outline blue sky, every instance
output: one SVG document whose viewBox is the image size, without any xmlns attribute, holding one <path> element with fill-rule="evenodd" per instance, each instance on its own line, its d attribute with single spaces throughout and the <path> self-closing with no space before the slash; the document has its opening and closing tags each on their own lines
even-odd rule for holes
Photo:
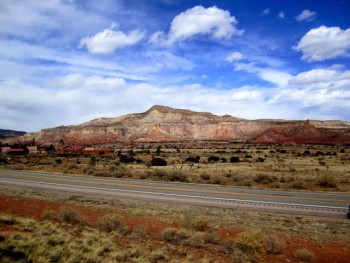
<svg viewBox="0 0 350 263">
<path fill-rule="evenodd" d="M 298 1 L 266 1 L 222 0 L 218 1 L 158 0 L 129 1 L 125 0 L 22 0 L 16 1 L 0 0 L 0 128 L 31 131 L 62 125 L 75 125 L 98 117 L 115 117 L 123 114 L 145 111 L 154 104 L 214 113 L 220 115 L 227 114 L 248 119 L 340 119 L 350 121 L 350 0 Z"/>
</svg>

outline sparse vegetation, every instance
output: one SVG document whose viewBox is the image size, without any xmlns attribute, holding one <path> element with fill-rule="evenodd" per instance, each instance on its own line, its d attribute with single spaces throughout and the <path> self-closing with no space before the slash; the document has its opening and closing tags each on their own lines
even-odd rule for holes
<svg viewBox="0 0 350 263">
<path fill-rule="evenodd" d="M 134 146 L 131 152 L 129 147 L 122 147 L 114 155 L 96 156 L 68 156 L 40 155 L 16 156 L 9 159 L 5 156 L 1 156 L 1 168 L 23 170 L 39 170 L 47 172 L 63 172 L 67 174 L 83 174 L 101 177 L 108 177 L 195 183 L 202 183 L 251 187 L 277 188 L 281 189 L 347 191 L 350 187 L 350 158 L 347 150 L 348 146 L 284 146 L 278 149 L 273 146 L 259 146 L 239 144 L 225 144 L 225 147 L 220 148 L 220 144 L 213 144 L 209 142 L 203 146 L 194 144 L 175 145 L 165 143 L 161 145 L 143 144 L 138 147 Z M 159 157 L 154 153 L 160 148 Z"/>
<path fill-rule="evenodd" d="M 306 249 L 301 249 L 297 250 L 295 255 L 297 259 L 303 262 L 313 262 L 314 258 L 314 254 L 308 250 Z"/>
</svg>

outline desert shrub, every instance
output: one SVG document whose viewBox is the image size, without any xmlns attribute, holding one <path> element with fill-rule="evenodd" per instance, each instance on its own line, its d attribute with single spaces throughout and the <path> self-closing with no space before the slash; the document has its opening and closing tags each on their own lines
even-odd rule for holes
<svg viewBox="0 0 350 263">
<path fill-rule="evenodd" d="M 238 185 L 240 186 L 244 186 L 249 187 L 253 185 L 253 181 L 250 179 L 245 179 L 241 181 L 239 181 Z"/>
<path fill-rule="evenodd" d="M 204 231 L 203 236 L 204 243 L 213 244 L 217 244 L 215 245 L 219 244 L 219 240 L 217 234 L 213 232 L 205 232 Z"/>
<path fill-rule="evenodd" d="M 245 155 L 245 158 L 250 159 L 248 158 L 253 158 L 252 155 Z"/>
<path fill-rule="evenodd" d="M 227 163 L 227 159 L 223 157 L 221 159 L 222 163 Z"/>
<path fill-rule="evenodd" d="M 255 262 L 259 262 L 253 258 L 255 257 L 249 255 L 245 253 L 241 250 L 236 248 L 233 252 L 232 255 L 233 258 L 235 263 L 240 263 Z"/>
<path fill-rule="evenodd" d="M 78 167 L 78 165 L 76 164 L 69 164 L 68 167 L 69 170 L 77 169 Z"/>
<path fill-rule="evenodd" d="M 217 184 L 224 185 L 225 183 L 225 179 L 221 176 L 215 175 L 210 178 L 210 182 L 213 184 Z"/>
<path fill-rule="evenodd" d="M 193 227 L 195 231 L 206 231 L 210 228 L 208 220 L 203 216 L 200 216 L 194 220 L 194 224 Z"/>
<path fill-rule="evenodd" d="M 256 182 L 266 184 L 272 183 L 276 181 L 277 179 L 277 178 L 264 174 L 258 174 L 253 177 L 253 181 Z"/>
<path fill-rule="evenodd" d="M 136 160 L 133 156 L 121 155 L 123 154 L 119 155 L 119 161 L 122 163 L 127 163 L 125 164 L 130 163 L 137 161 Z"/>
<path fill-rule="evenodd" d="M 190 238 L 192 234 L 193 233 L 189 230 L 184 228 L 179 228 L 181 229 L 177 230 L 176 235 L 177 235 L 177 239 L 178 239 L 180 243 L 184 244 L 186 240 Z"/>
<path fill-rule="evenodd" d="M 322 177 L 317 180 L 317 184 L 322 187 L 327 188 L 337 188 L 338 186 L 338 184 L 336 178 L 332 175 L 323 175 Z"/>
<path fill-rule="evenodd" d="M 206 173 L 202 173 L 200 176 L 201 179 L 204 180 L 210 180 L 210 175 Z"/>
<path fill-rule="evenodd" d="M 110 173 L 110 176 L 117 178 L 128 177 L 131 175 L 130 172 L 125 165 L 120 165 L 119 167 L 118 165 L 112 173 Z"/>
<path fill-rule="evenodd" d="M 150 255 L 150 259 L 152 263 L 154 263 L 158 262 L 163 261 L 166 259 L 165 252 L 162 250 L 154 250 L 156 251 L 152 251 Z"/>
<path fill-rule="evenodd" d="M 119 229 L 121 225 L 121 223 L 119 217 L 115 215 L 105 215 L 107 216 L 103 216 L 98 222 L 98 226 L 97 224 L 99 230 L 105 232 L 111 232 Z"/>
<path fill-rule="evenodd" d="M 226 240 L 222 243 L 222 247 L 225 253 L 226 252 L 228 254 L 232 254 L 236 248 L 235 249 L 235 244 L 233 240 Z"/>
<path fill-rule="evenodd" d="M 159 169 L 155 169 L 153 170 L 152 170 L 150 175 L 153 177 L 160 178 L 160 179 L 165 178 L 168 176 L 168 172 L 164 170 Z"/>
<path fill-rule="evenodd" d="M 254 231 L 247 231 L 239 234 L 237 236 L 235 240 L 235 246 L 244 252 L 251 253 L 262 253 L 264 250 L 263 246 L 260 241 L 260 234 Z"/>
<path fill-rule="evenodd" d="M 295 255 L 297 259 L 303 262 L 312 262 L 314 259 L 314 254 L 308 250 L 306 249 L 301 249 L 297 250 Z"/>
<path fill-rule="evenodd" d="M 177 229 L 176 228 L 169 227 L 167 228 L 166 228 L 162 231 L 161 235 L 164 240 L 171 243 L 176 244 L 178 241 Z"/>
<path fill-rule="evenodd" d="M 232 156 L 230 159 L 230 163 L 239 163 L 240 160 L 238 156 Z"/>
<path fill-rule="evenodd" d="M 258 157 L 256 160 L 256 162 L 264 162 L 264 159 L 262 157 Z"/>
<path fill-rule="evenodd" d="M 292 188 L 295 189 L 304 190 L 308 189 L 308 185 L 302 180 L 297 180 L 299 181 L 295 181 L 292 185 Z"/>
<path fill-rule="evenodd" d="M 311 154 L 312 153 L 308 150 L 306 150 L 303 152 L 303 156 L 310 156 Z"/>
<path fill-rule="evenodd" d="M 149 171 L 143 171 L 139 173 L 139 178 L 143 180 L 146 179 L 147 179 L 151 176 Z"/>
<path fill-rule="evenodd" d="M 167 165 L 167 161 L 161 158 L 153 158 L 151 161 L 152 166 L 165 166 Z"/>
<path fill-rule="evenodd" d="M 278 148 L 277 152 L 284 154 L 288 152 L 284 149 L 279 149 Z"/>
<path fill-rule="evenodd" d="M 169 181 L 186 182 L 187 178 L 187 175 L 182 171 L 174 170 L 176 171 L 171 171 L 173 172 L 168 173 L 167 178 Z"/>
<path fill-rule="evenodd" d="M 86 225 L 87 223 L 86 219 L 81 216 L 76 210 L 72 209 L 65 209 L 60 212 L 59 217 L 61 221 L 66 223 L 73 224 L 77 224 Z"/>
<path fill-rule="evenodd" d="M 46 210 L 48 211 L 44 211 L 43 215 L 43 219 L 48 220 L 56 220 L 58 219 L 58 215 L 56 211 L 52 210 Z"/>
<path fill-rule="evenodd" d="M 325 154 L 321 151 L 317 151 L 315 154 L 315 156 L 324 156 Z"/>
<path fill-rule="evenodd" d="M 55 160 L 56 164 L 62 164 L 62 160 L 61 159 L 57 159 Z"/>
<path fill-rule="evenodd" d="M 91 156 L 90 159 L 90 165 L 95 166 L 97 161 L 96 157 L 95 156 Z"/>
<path fill-rule="evenodd" d="M 139 227 L 135 228 L 132 232 L 131 237 L 137 239 L 147 240 L 149 238 L 150 234 L 151 233 L 144 228 L 142 227 Z"/>
<path fill-rule="evenodd" d="M 340 152 L 341 153 L 345 153 L 345 149 L 341 149 Z"/>
<path fill-rule="evenodd" d="M 208 159 L 209 164 L 211 162 L 216 162 L 220 161 L 220 157 L 216 156 L 209 156 Z"/>
<path fill-rule="evenodd" d="M 192 156 L 187 158 L 186 158 L 185 162 L 187 162 L 198 163 L 200 159 L 200 157 L 198 156 L 194 157 Z"/>
<path fill-rule="evenodd" d="M 110 173 L 103 171 L 98 171 L 94 173 L 95 176 L 100 177 L 110 177 L 111 176 Z"/>
<path fill-rule="evenodd" d="M 267 252 L 271 254 L 278 254 L 282 253 L 285 248 L 285 244 L 282 240 L 275 236 L 268 235 L 263 238 L 263 242 L 266 253 Z"/>
<path fill-rule="evenodd" d="M 204 240 L 201 234 L 199 233 L 194 233 L 191 235 L 185 240 L 182 243 L 185 245 L 198 248 L 199 247 L 200 247 L 204 244 Z"/>
</svg>

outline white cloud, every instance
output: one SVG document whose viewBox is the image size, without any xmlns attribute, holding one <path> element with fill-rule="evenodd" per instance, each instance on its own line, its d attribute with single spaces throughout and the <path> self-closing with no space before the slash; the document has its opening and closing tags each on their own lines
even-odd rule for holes
<svg viewBox="0 0 350 263">
<path fill-rule="evenodd" d="M 316 16 L 316 12 L 314 12 L 306 9 L 302 11 L 299 15 L 295 17 L 296 20 L 300 22 L 303 21 L 310 21 L 314 20 Z"/>
<path fill-rule="evenodd" d="M 276 70 L 268 69 L 260 69 L 258 74 L 262 79 L 271 83 L 273 83 L 280 87 L 282 87 L 286 86 L 292 77 L 292 75 L 288 73 Z"/>
<path fill-rule="evenodd" d="M 350 82 L 350 71 L 340 71 L 324 69 L 315 69 L 310 71 L 300 73 L 291 79 L 286 87 L 275 94 L 269 101 L 269 103 L 284 105 L 291 103 L 294 107 L 298 107 L 303 114 L 312 118 L 323 119 L 327 118 L 332 119 L 339 119 L 348 120 L 350 116 L 348 109 L 350 106 L 350 92 L 349 88 Z"/>
<path fill-rule="evenodd" d="M 242 60 L 241 59 L 243 58 L 243 54 L 239 52 L 234 52 L 232 53 L 224 59 L 226 60 L 225 61 L 232 63 L 231 62 Z"/>
<path fill-rule="evenodd" d="M 278 16 L 280 19 L 284 19 L 285 17 L 285 15 L 284 11 L 280 11 L 278 15 Z"/>
<path fill-rule="evenodd" d="M 262 11 L 262 15 L 264 15 L 265 16 L 270 14 L 270 10 L 271 9 L 267 8 Z"/>
<path fill-rule="evenodd" d="M 249 63 L 236 63 L 234 67 L 235 72 L 236 71 L 245 71 L 249 73 L 255 74 L 261 79 L 276 85 L 279 87 L 283 87 L 287 85 L 290 79 L 292 79 L 292 75 L 286 72 L 266 67 L 262 67 L 256 66 L 256 63 L 252 62 Z"/>
<path fill-rule="evenodd" d="M 86 46 L 89 52 L 95 54 L 108 54 L 114 52 L 116 49 L 136 44 L 138 42 L 145 36 L 145 32 L 138 30 L 134 30 L 130 31 L 126 34 L 121 31 L 115 31 L 111 29 L 106 29 L 101 32 L 97 33 L 96 35 L 92 36 L 85 37 L 80 40 L 80 47 Z"/>
<path fill-rule="evenodd" d="M 0 127 L 4 127 L 19 130 L 34 131 L 49 127 L 72 124 L 78 124 L 99 117 L 116 117 L 122 114 L 145 111 L 154 104 L 164 104 L 174 107 L 211 112 L 215 114 L 230 114 L 234 116 L 251 119 L 266 118 L 311 119 L 337 119 L 350 120 L 350 114 L 348 110 L 350 106 L 350 71 L 342 71 L 322 69 L 316 69 L 293 76 L 284 87 L 269 87 L 253 86 L 233 87 L 229 89 L 217 89 L 201 85 L 197 83 L 164 87 L 147 83 L 128 83 L 121 79 L 97 76 L 68 75 L 52 79 L 53 86 L 44 89 L 37 86 L 29 85 L 17 82 L 0 82 L 0 110 L 3 114 L 0 120 Z M 282 72 L 262 71 L 258 74 L 277 83 L 287 76 L 278 76 Z M 99 86 L 104 92 L 95 93 Z"/>
<path fill-rule="evenodd" d="M 73 90 L 77 89 L 98 92 L 102 92 L 111 91 L 122 88 L 127 84 L 123 78 L 119 78 L 103 77 L 96 75 L 89 76 L 87 77 L 83 75 L 79 74 L 71 74 L 66 76 L 54 78 L 54 79 L 50 81 L 51 86 L 60 87 L 67 89 Z"/>
<path fill-rule="evenodd" d="M 215 6 L 207 8 L 200 6 L 196 6 L 181 13 L 174 18 L 171 24 L 169 33 L 166 37 L 163 31 L 156 31 L 151 37 L 149 41 L 152 43 L 162 44 L 166 44 L 170 45 L 176 42 L 184 41 L 198 35 L 206 35 L 216 39 L 229 39 L 234 35 L 240 35 L 244 32 L 235 28 L 238 22 L 234 16 L 231 16 L 230 12 L 220 9 Z"/>
<path fill-rule="evenodd" d="M 294 49 L 303 53 L 302 59 L 310 62 L 315 61 L 323 61 L 329 59 L 335 58 L 339 56 L 344 55 L 350 47 L 350 29 L 343 30 L 338 27 L 330 27 L 323 26 L 311 30 L 304 35 L 298 44 Z"/>
</svg>

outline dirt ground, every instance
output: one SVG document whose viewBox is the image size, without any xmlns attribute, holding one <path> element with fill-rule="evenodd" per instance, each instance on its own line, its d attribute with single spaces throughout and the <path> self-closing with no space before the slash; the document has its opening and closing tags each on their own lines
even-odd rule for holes
<svg viewBox="0 0 350 263">
<path fill-rule="evenodd" d="M 119 210 L 114 207 L 96 207 L 69 203 L 69 202 L 46 200 L 28 197 L 24 197 L 7 195 L 2 194 L 0 197 L 0 213 L 10 214 L 23 217 L 29 217 L 38 220 L 43 220 L 43 216 L 47 211 L 52 210 L 58 212 L 70 208 L 76 210 L 85 218 L 91 226 L 96 227 L 97 223 L 102 216 L 118 212 L 121 216 L 123 223 L 133 229 L 135 229 L 141 226 L 150 233 L 150 238 L 155 245 L 161 245 L 159 238 L 161 232 L 168 227 L 180 227 L 176 221 L 170 222 L 161 219 L 159 215 L 154 214 L 153 216 L 148 215 L 146 217 L 131 215 L 125 210 Z M 316 242 L 312 240 L 307 236 L 286 234 L 284 238 L 286 242 L 285 252 L 279 255 L 263 254 L 262 261 L 267 262 L 299 262 L 296 258 L 295 254 L 298 249 L 305 248 L 314 254 L 314 262 L 326 263 L 335 262 L 339 263 L 344 262 L 350 262 L 350 243 L 346 240 L 320 240 Z M 221 227 L 216 230 L 219 239 L 222 242 L 229 239 L 233 239 L 244 230 L 240 227 L 232 226 Z M 220 262 L 233 262 L 214 247 L 209 245 L 203 248 L 197 249 L 192 249 L 192 253 L 201 257 L 203 253 L 215 254 L 216 259 Z M 16 233 L 16 228 L 4 224 L 0 224 L 0 231 L 1 235 L 10 235 Z"/>
</svg>

